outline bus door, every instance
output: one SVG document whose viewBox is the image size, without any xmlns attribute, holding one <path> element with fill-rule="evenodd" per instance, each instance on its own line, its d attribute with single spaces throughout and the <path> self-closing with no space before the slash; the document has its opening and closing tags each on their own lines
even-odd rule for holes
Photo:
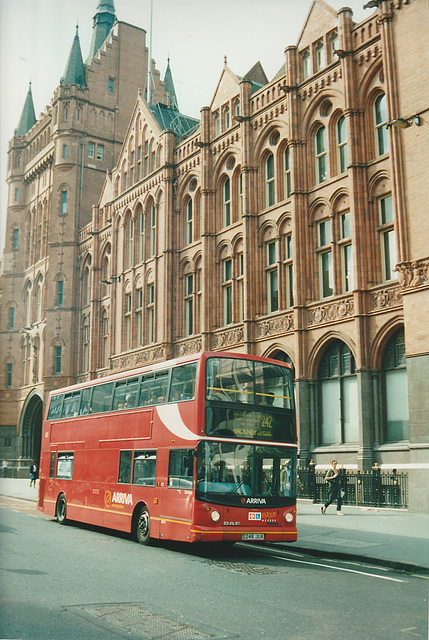
<svg viewBox="0 0 429 640">
<path fill-rule="evenodd" d="M 195 451 L 192 449 L 170 449 L 169 454 L 168 465 L 167 494 L 163 505 L 161 519 L 161 537 L 166 538 L 186 541 L 190 539 L 190 533 L 192 518 L 194 495 L 194 479 Z"/>
</svg>

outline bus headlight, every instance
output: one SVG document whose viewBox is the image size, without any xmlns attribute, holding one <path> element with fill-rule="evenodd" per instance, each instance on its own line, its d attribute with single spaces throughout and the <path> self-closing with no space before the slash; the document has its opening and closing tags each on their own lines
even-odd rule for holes
<svg viewBox="0 0 429 640">
<path fill-rule="evenodd" d="M 215 510 L 211 512 L 210 516 L 213 522 L 217 522 L 220 520 L 221 516 L 219 512 Z"/>
<path fill-rule="evenodd" d="M 293 522 L 294 517 L 292 513 L 288 512 L 285 516 L 286 522 L 290 523 Z"/>
</svg>

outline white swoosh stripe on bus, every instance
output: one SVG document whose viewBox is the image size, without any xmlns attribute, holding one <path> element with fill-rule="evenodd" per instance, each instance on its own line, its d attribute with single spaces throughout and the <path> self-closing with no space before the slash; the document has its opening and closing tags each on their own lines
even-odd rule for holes
<svg viewBox="0 0 429 640">
<path fill-rule="evenodd" d="M 179 437 L 185 440 L 195 440 L 196 436 L 184 423 L 180 414 L 179 409 L 177 404 L 171 404 L 167 405 L 156 406 L 156 410 L 161 421 L 170 432 Z"/>
</svg>

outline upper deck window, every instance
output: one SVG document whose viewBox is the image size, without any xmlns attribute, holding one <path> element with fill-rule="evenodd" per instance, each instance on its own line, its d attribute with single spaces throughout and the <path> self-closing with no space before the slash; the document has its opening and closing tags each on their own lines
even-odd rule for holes
<svg viewBox="0 0 429 640">
<path fill-rule="evenodd" d="M 246 404 L 256 404 L 289 409 L 293 409 L 292 379 L 290 370 L 283 366 L 241 359 L 225 358 L 211 358 L 207 360 L 206 371 L 206 395 L 208 400 Z"/>
</svg>

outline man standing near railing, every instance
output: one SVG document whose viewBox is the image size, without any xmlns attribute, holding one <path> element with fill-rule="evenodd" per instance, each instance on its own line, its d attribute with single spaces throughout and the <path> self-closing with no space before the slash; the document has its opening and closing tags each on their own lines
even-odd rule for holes
<svg viewBox="0 0 429 640">
<path fill-rule="evenodd" d="M 328 506 L 334 502 L 334 500 L 337 500 L 337 515 L 341 516 L 345 515 L 341 512 L 342 498 L 342 494 L 339 477 L 339 472 L 337 468 L 337 461 L 333 460 L 331 463 L 331 469 L 328 470 L 324 480 L 329 484 L 329 490 L 328 499 L 325 503 L 321 508 L 321 513 L 324 515 Z"/>
</svg>

